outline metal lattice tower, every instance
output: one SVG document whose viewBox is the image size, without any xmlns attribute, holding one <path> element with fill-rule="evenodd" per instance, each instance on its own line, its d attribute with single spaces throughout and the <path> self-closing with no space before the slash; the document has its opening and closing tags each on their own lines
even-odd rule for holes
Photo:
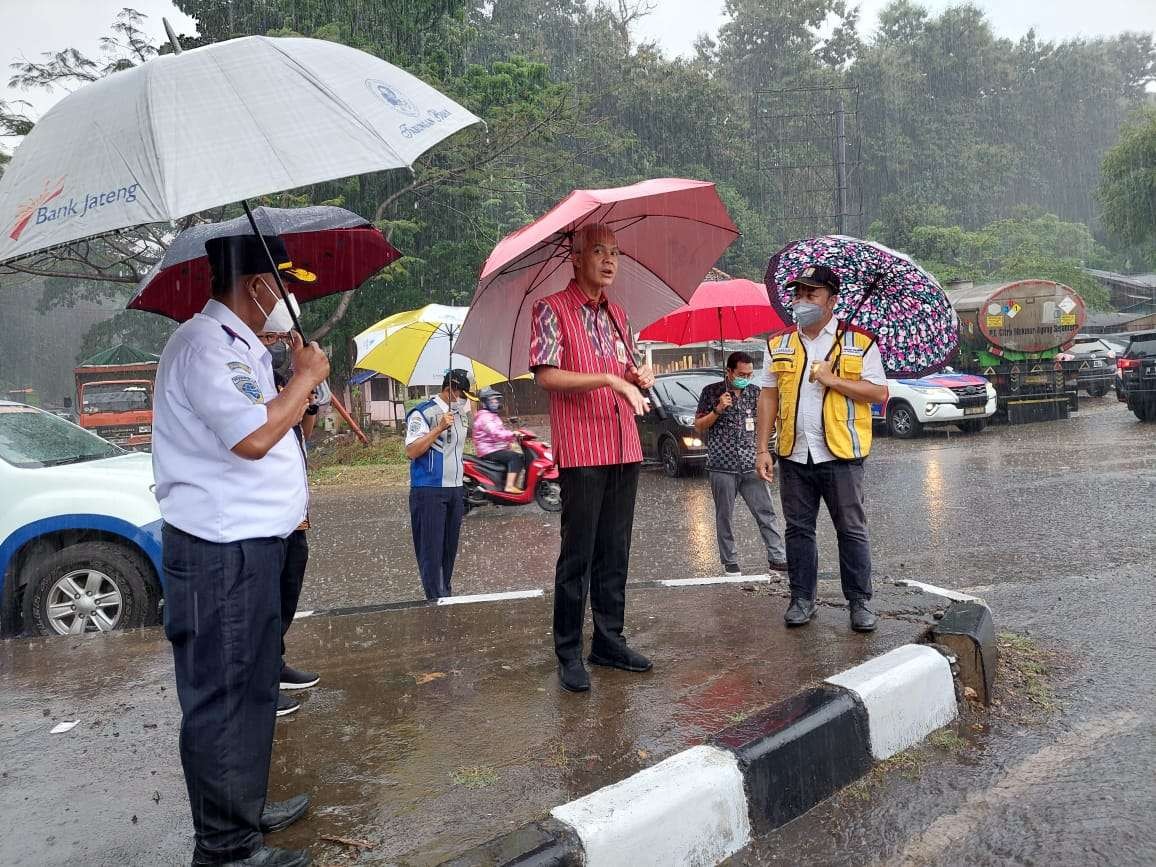
<svg viewBox="0 0 1156 867">
<path fill-rule="evenodd" d="M 783 241 L 820 234 L 838 233 L 860 236 L 863 232 L 862 167 L 862 144 L 858 86 L 829 86 L 757 91 L 753 94 L 753 123 L 759 172 L 768 184 L 765 192 L 774 205 L 770 219 L 772 231 Z"/>
</svg>

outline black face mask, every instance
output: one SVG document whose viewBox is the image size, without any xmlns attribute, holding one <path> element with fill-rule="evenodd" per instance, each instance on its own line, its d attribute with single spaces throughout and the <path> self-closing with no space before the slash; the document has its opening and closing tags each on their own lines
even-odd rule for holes
<svg viewBox="0 0 1156 867">
<path fill-rule="evenodd" d="M 275 372 L 287 380 L 291 373 L 292 355 L 286 341 L 279 340 L 268 347 L 270 353 L 272 357 L 272 365 Z"/>
</svg>

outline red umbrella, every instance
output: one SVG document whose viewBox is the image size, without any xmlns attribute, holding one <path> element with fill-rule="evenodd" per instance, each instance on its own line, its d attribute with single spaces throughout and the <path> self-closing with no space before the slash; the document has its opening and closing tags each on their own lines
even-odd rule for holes
<svg viewBox="0 0 1156 867">
<path fill-rule="evenodd" d="M 651 322 L 688 301 L 706 274 L 739 233 L 712 183 L 666 177 L 619 188 L 574 191 L 538 220 L 503 238 L 486 261 L 455 350 L 512 377 L 527 373 L 532 310 L 536 301 L 565 288 L 573 274 L 569 265 L 570 243 L 574 231 L 585 224 L 603 223 L 615 232 L 620 250 L 618 277 L 608 294 L 636 322 Z"/>
<path fill-rule="evenodd" d="M 755 335 L 784 329 L 786 325 L 769 300 L 766 290 L 762 285 L 746 279 L 733 279 L 722 281 L 709 281 L 701 284 L 687 304 L 643 329 L 639 336 L 641 340 L 659 341 L 679 345 L 712 341 L 744 340 Z"/>
<path fill-rule="evenodd" d="M 317 278 L 314 282 L 294 284 L 292 288 L 295 299 L 302 303 L 332 294 L 355 289 L 401 255 L 376 228 L 352 212 L 332 205 L 291 209 L 256 207 L 253 215 L 262 232 L 281 236 L 294 266 L 314 273 Z M 138 290 L 127 308 L 157 313 L 182 322 L 199 312 L 210 297 L 211 272 L 204 244 L 208 238 L 250 233 L 248 217 L 243 216 L 230 221 L 196 225 L 176 235 L 163 257 L 138 284 Z"/>
</svg>

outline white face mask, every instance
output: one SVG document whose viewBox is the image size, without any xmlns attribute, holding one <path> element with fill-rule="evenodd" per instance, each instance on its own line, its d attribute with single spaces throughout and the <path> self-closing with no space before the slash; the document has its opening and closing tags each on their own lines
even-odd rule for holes
<svg viewBox="0 0 1156 867">
<path fill-rule="evenodd" d="M 258 308 L 267 316 L 262 332 L 285 333 L 293 330 L 293 317 L 290 313 L 289 308 L 276 290 L 270 288 L 265 282 L 261 283 L 275 297 L 275 303 L 271 311 L 267 312 L 261 303 L 256 301 Z M 288 297 L 294 313 L 300 316 L 300 308 L 293 295 L 289 292 Z"/>
</svg>

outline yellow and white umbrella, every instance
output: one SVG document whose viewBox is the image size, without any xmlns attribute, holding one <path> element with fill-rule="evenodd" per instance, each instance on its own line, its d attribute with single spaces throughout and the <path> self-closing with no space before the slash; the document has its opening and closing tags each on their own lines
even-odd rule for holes
<svg viewBox="0 0 1156 867">
<path fill-rule="evenodd" d="M 464 356 L 453 353 L 453 347 L 469 308 L 431 304 L 419 309 L 401 312 L 387 317 L 354 337 L 357 353 L 355 368 L 376 371 L 409 386 L 440 386 L 446 371 L 452 367 L 469 371 L 478 389 L 506 381 L 506 375 Z"/>
</svg>

